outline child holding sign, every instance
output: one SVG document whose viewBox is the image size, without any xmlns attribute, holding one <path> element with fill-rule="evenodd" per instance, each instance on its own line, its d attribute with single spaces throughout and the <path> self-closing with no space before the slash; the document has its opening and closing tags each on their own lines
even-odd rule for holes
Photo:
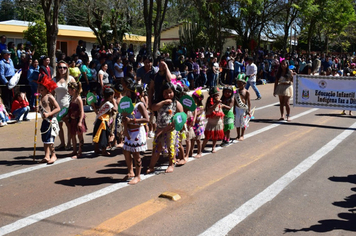
<svg viewBox="0 0 356 236">
<path fill-rule="evenodd" d="M 158 160 L 161 151 L 164 147 L 168 151 L 169 157 L 169 166 L 166 171 L 166 173 L 173 172 L 174 169 L 176 145 L 176 131 L 174 131 L 174 124 L 170 122 L 176 112 L 183 112 L 183 108 L 180 102 L 176 100 L 175 92 L 175 88 L 173 84 L 169 82 L 163 84 L 161 91 L 162 91 L 162 96 L 164 100 L 152 105 L 152 111 L 158 111 L 157 120 L 157 128 L 154 139 L 153 144 L 153 152 L 149 167 L 147 171 L 147 174 L 154 172 L 155 170 L 154 168 Z"/>
<path fill-rule="evenodd" d="M 84 143 L 83 133 L 87 131 L 87 127 L 85 121 L 85 117 L 82 98 L 81 100 L 80 94 L 82 90 L 81 86 L 81 82 L 70 82 L 68 85 L 68 93 L 72 98 L 69 107 L 68 111 L 68 115 L 70 131 L 73 147 L 73 151 L 71 155 L 74 160 L 82 155 L 82 150 Z M 79 143 L 79 148 L 77 153 L 77 144 L 76 135 L 78 135 Z"/>
<path fill-rule="evenodd" d="M 148 113 L 143 102 L 141 102 L 139 97 L 136 92 L 135 85 L 131 84 L 133 85 L 127 88 L 126 94 L 133 102 L 137 102 L 134 106 L 133 112 L 128 115 L 123 117 L 122 120 L 124 127 L 127 131 L 128 137 L 125 136 L 123 149 L 126 163 L 128 168 L 127 178 L 130 178 L 135 177 L 128 183 L 132 185 L 137 183 L 141 180 L 140 175 L 142 167 L 142 163 L 140 153 L 147 150 L 146 135 L 145 129 L 143 124 L 149 121 Z M 131 155 L 131 153 L 135 161 L 135 173 L 134 175 Z M 119 103 L 119 111 L 125 107 L 123 99 L 123 103 Z"/>
</svg>

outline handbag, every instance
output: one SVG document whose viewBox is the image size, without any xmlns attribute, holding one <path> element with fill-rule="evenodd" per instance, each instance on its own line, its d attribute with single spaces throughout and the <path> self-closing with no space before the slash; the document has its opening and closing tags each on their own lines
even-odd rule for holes
<svg viewBox="0 0 356 236">
<path fill-rule="evenodd" d="M 53 117 L 51 121 L 51 136 L 55 136 L 55 137 L 59 135 L 60 128 L 59 125 L 58 121 L 56 117 Z"/>
</svg>

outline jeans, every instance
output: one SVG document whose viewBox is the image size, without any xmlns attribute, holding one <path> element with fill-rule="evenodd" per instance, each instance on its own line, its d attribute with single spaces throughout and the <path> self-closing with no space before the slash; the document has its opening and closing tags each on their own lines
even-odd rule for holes
<svg viewBox="0 0 356 236">
<path fill-rule="evenodd" d="M 24 115 L 23 118 L 23 120 L 27 118 L 27 115 L 30 110 L 30 107 L 28 106 L 25 107 L 17 109 L 12 113 L 15 117 L 16 120 L 18 121 L 22 115 Z"/>
<path fill-rule="evenodd" d="M 208 79 L 207 86 L 211 88 L 216 86 L 217 82 L 217 76 L 219 75 L 212 72 L 208 72 Z"/>
<path fill-rule="evenodd" d="M 256 94 L 257 98 L 260 98 L 261 96 L 261 95 L 256 85 L 256 82 L 254 82 L 248 81 L 245 87 L 247 91 L 248 90 L 250 86 L 252 87 Z"/>
<path fill-rule="evenodd" d="M 38 85 L 36 82 L 30 82 L 29 84 L 31 88 L 31 94 L 29 102 L 29 104 L 31 107 L 35 107 L 36 105 L 36 98 L 35 93 L 37 93 L 37 89 Z"/>
<path fill-rule="evenodd" d="M 9 121 L 9 119 L 2 110 L 0 113 L 0 122 L 5 122 Z"/>
<path fill-rule="evenodd" d="M 228 84 L 231 85 L 232 85 L 235 79 L 234 76 L 234 70 L 229 70 L 228 80 Z"/>
</svg>

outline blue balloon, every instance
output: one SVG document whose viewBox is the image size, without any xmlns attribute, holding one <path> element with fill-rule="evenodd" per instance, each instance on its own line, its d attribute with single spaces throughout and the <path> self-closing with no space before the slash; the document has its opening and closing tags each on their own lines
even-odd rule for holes
<svg viewBox="0 0 356 236">
<path fill-rule="evenodd" d="M 295 66 L 294 65 L 290 65 L 289 68 L 291 70 L 295 69 Z"/>
<path fill-rule="evenodd" d="M 186 86 L 189 87 L 190 85 L 189 81 L 186 80 Z"/>
</svg>

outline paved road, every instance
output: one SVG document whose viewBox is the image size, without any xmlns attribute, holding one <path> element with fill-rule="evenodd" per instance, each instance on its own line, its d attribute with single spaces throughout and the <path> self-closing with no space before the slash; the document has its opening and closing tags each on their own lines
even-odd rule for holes
<svg viewBox="0 0 356 236">
<path fill-rule="evenodd" d="M 57 152 L 59 159 L 54 165 L 37 164 L 32 161 L 33 145 L 34 120 L 0 128 L 1 141 L 0 146 L 0 235 L 185 235 L 316 235 L 322 233 L 329 235 L 354 235 L 356 231 L 356 196 L 355 121 L 355 117 L 339 116 L 341 111 L 303 108 L 292 108 L 292 122 L 278 122 L 279 114 L 277 99 L 272 96 L 272 85 L 258 86 L 264 99 L 251 102 L 256 108 L 255 117 L 246 133 L 245 141 L 236 143 L 220 150 L 214 154 L 208 153 L 198 160 L 193 159 L 184 166 L 175 168 L 173 173 L 165 175 L 164 170 L 167 164 L 162 160 L 162 165 L 155 174 L 142 176 L 144 180 L 135 186 L 128 186 L 123 179 L 126 173 L 126 168 L 121 150 L 115 150 L 112 157 L 93 157 L 90 132 L 85 137 L 85 146 L 86 156 L 75 161 L 67 157 L 69 152 Z M 159 198 L 160 194 L 167 191 L 179 194 L 182 199 L 175 201 Z M 94 113 L 87 113 L 89 128 L 94 120 Z M 144 155 L 144 166 L 148 164 L 151 149 Z M 43 149 L 39 148 L 37 152 L 39 159 L 43 154 Z M 252 98 L 256 98 L 252 90 Z"/>
</svg>

